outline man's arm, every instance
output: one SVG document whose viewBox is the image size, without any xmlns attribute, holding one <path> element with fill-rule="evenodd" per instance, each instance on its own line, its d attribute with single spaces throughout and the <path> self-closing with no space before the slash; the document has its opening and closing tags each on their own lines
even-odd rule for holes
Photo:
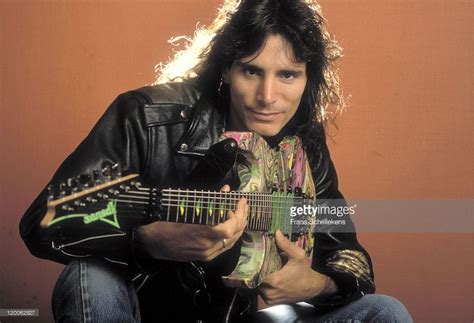
<svg viewBox="0 0 474 323">
<path fill-rule="evenodd" d="M 120 162 L 124 171 L 128 173 L 139 173 L 146 161 L 147 141 L 147 127 L 143 114 L 142 103 L 139 97 L 131 93 L 127 93 L 120 96 L 114 101 L 94 127 L 92 131 L 70 156 L 61 165 L 48 185 L 58 187 L 60 183 L 84 174 L 91 174 L 95 171 L 100 171 L 105 164 L 112 165 Z M 74 241 L 76 232 L 57 232 L 52 228 L 41 228 L 40 222 L 46 212 L 47 206 L 47 187 L 39 195 L 26 212 L 20 222 L 20 233 L 31 253 L 35 256 L 63 263 L 67 263 L 72 258 L 66 250 L 57 250 L 52 247 L 52 243 L 60 234 L 62 239 Z M 74 248 L 78 255 L 89 254 L 94 254 L 106 257 L 113 260 L 126 263 L 130 259 L 128 232 L 122 232 L 111 227 L 112 232 L 104 232 L 100 235 L 111 237 L 92 240 L 87 243 L 78 245 Z"/>
<path fill-rule="evenodd" d="M 314 240 L 314 249 L 312 263 L 312 268 L 316 271 L 331 278 L 337 286 L 338 292 L 329 298 L 316 296 L 309 302 L 320 305 L 335 305 L 350 302 L 375 291 L 374 276 L 371 259 L 368 253 L 358 242 L 353 222 L 349 216 L 344 216 L 345 223 L 343 227 L 334 224 L 326 225 L 317 225 Z M 339 190 L 336 171 L 326 144 L 323 140 L 318 162 L 313 170 L 313 178 L 315 182 L 317 194 L 316 198 L 328 206 L 341 207 L 347 206 L 343 196 Z"/>
<path fill-rule="evenodd" d="M 89 255 L 103 257 L 108 260 L 125 264 L 132 264 L 141 271 L 152 272 L 160 265 L 162 260 L 182 261 L 197 260 L 211 260 L 234 245 L 245 228 L 247 211 L 245 199 L 240 201 L 235 211 L 229 211 L 227 221 L 214 227 L 183 224 L 157 222 L 131 228 L 115 228 L 95 230 L 82 226 L 72 231 L 61 228 L 40 227 L 40 223 L 47 210 L 47 199 L 48 191 L 46 187 L 26 212 L 20 223 L 20 233 L 31 253 L 35 256 L 67 264 L 74 257 Z M 142 174 L 146 171 L 149 136 L 148 126 L 144 115 L 142 97 L 131 92 L 119 96 L 112 104 L 87 137 L 79 146 L 62 164 L 48 185 L 59 187 L 59 183 L 83 174 L 90 174 L 94 171 L 99 170 L 106 164 L 111 165 L 118 162 L 122 164 L 124 173 L 133 173 Z M 52 244 L 59 241 L 68 247 L 54 248 Z M 225 238 L 225 248 L 222 247 Z"/>
</svg>

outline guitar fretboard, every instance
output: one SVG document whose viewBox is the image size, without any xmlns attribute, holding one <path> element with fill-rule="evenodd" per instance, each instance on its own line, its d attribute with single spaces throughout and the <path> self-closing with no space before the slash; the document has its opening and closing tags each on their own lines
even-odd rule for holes
<svg viewBox="0 0 474 323">
<path fill-rule="evenodd" d="M 218 225 L 226 220 L 228 210 L 235 210 L 237 204 L 240 198 L 245 197 L 249 208 L 248 217 L 248 229 L 260 231 L 268 231 L 272 233 L 277 229 L 281 230 L 285 233 L 291 234 L 290 212 L 290 208 L 296 204 L 301 198 L 296 196 L 292 193 L 283 193 L 277 192 L 269 194 L 265 193 L 231 192 L 205 191 L 176 189 L 161 189 L 160 201 L 162 220 L 170 222 L 210 225 Z"/>
</svg>

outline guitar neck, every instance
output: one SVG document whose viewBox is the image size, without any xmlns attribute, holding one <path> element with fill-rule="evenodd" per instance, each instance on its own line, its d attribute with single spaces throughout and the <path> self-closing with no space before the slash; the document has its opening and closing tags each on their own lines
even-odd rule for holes
<svg viewBox="0 0 474 323">
<path fill-rule="evenodd" d="M 227 214 L 229 210 L 235 210 L 238 202 L 242 197 L 246 198 L 248 206 L 247 230 L 262 231 L 274 233 L 278 228 L 287 234 L 296 233 L 301 233 L 304 228 L 293 228 L 291 219 L 296 219 L 292 213 L 292 207 L 298 207 L 309 201 L 301 193 L 282 192 L 266 193 L 234 191 L 228 192 L 168 188 L 164 189 L 143 185 L 136 174 L 132 174 L 90 187 L 88 186 L 76 191 L 72 187 L 70 192 L 62 191 L 60 186 L 57 196 L 52 193 L 48 198 L 48 210 L 40 223 L 44 228 L 59 225 L 78 225 L 76 221 L 81 221 L 85 226 L 94 223 L 104 223 L 122 229 L 135 226 L 147 219 L 179 223 L 195 224 L 215 226 L 227 220 Z"/>
<path fill-rule="evenodd" d="M 217 225 L 227 220 L 227 210 L 235 210 L 237 204 L 240 198 L 244 197 L 247 201 L 249 209 L 248 216 L 248 229 L 252 230 L 273 232 L 277 229 L 281 229 L 284 232 L 291 232 L 290 217 L 290 209 L 300 198 L 291 193 L 252 193 L 235 191 L 231 192 L 206 191 L 179 189 L 173 189 L 172 188 L 159 190 L 158 197 L 159 220 L 170 222 L 209 225 Z"/>
</svg>

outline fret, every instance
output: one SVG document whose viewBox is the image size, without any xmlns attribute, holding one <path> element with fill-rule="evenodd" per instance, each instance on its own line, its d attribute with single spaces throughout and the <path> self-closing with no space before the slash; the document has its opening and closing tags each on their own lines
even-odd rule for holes
<svg viewBox="0 0 474 323">
<path fill-rule="evenodd" d="M 200 212 L 201 224 L 207 225 L 207 211 L 209 204 L 208 199 L 206 196 L 207 192 L 206 192 L 202 190 L 201 193 L 201 210 Z"/>
<path fill-rule="evenodd" d="M 178 222 L 179 218 L 179 214 L 180 208 L 179 206 L 180 202 L 180 189 L 178 189 L 177 192 L 177 199 L 178 203 L 177 201 L 176 213 L 175 222 Z"/>
<path fill-rule="evenodd" d="M 293 203 L 293 199 L 288 199 L 288 201 L 286 211 L 284 215 L 285 215 L 286 223 L 287 224 L 290 241 L 293 239 L 293 232 L 291 222 L 290 213 L 290 209 Z"/>
<path fill-rule="evenodd" d="M 255 196 L 255 230 L 259 230 L 259 226 L 260 222 L 259 223 L 260 218 L 261 206 L 261 202 L 258 196 Z"/>
<path fill-rule="evenodd" d="M 225 201 L 225 199 L 223 204 L 222 199 L 222 193 L 219 193 L 219 207 L 218 222 L 216 223 L 221 223 L 224 216 Z"/>
<path fill-rule="evenodd" d="M 207 202 L 206 220 L 206 225 L 212 225 L 212 214 L 214 206 L 214 201 L 211 196 L 211 193 L 208 189 L 207 196 L 208 204 Z"/>
<path fill-rule="evenodd" d="M 244 197 L 246 199 L 247 203 L 248 211 L 246 215 L 247 224 L 246 228 L 249 228 L 250 210 L 250 202 L 248 196 L 248 194 L 241 193 L 239 196 L 237 191 L 236 193 L 235 191 L 236 199 L 236 203 L 237 203 L 239 198 Z"/>
<path fill-rule="evenodd" d="M 213 226 L 218 224 L 218 212 L 215 211 L 218 210 L 217 192 L 214 192 L 212 213 L 211 214 L 212 220 L 212 224 Z"/>
<path fill-rule="evenodd" d="M 171 198 L 167 198 L 169 199 L 168 206 L 166 209 L 166 222 L 170 222 L 170 218 L 171 204 Z"/>
<path fill-rule="evenodd" d="M 292 227 L 290 222 L 289 215 L 290 208 L 293 203 L 293 193 L 289 193 L 287 197 L 283 214 L 282 214 L 285 218 L 286 222 L 287 232 L 289 234 L 290 240 L 292 237 Z"/>
<path fill-rule="evenodd" d="M 249 209 L 250 215 L 250 228 L 251 230 L 255 230 L 255 207 L 256 203 L 255 202 L 254 196 L 249 196 L 250 202 L 251 200 L 251 205 Z"/>
<path fill-rule="evenodd" d="M 282 193 L 280 192 L 276 192 L 275 195 L 275 199 L 279 200 L 278 201 L 278 205 L 277 203 L 278 209 L 275 213 L 276 216 L 274 216 L 272 217 L 271 226 L 271 233 L 275 233 L 275 232 L 277 228 L 277 222 L 278 216 L 281 210 L 280 211 L 281 203 L 281 199 Z"/>
<path fill-rule="evenodd" d="M 288 233 L 285 223 L 285 217 L 288 201 L 288 191 L 287 191 L 281 194 L 281 196 L 282 200 L 280 213 L 279 214 L 277 217 L 278 225 L 279 229 L 285 234 L 289 234 Z"/>
<path fill-rule="evenodd" d="M 264 196 L 263 199 L 263 210 L 261 219 L 261 223 L 260 230 L 264 230 L 265 223 L 268 210 L 268 203 L 267 196 Z"/>
<path fill-rule="evenodd" d="M 196 223 L 195 218 L 197 218 L 197 224 L 202 224 L 201 219 L 203 218 L 201 217 L 200 217 L 202 210 L 202 192 L 201 190 L 201 195 L 197 197 L 196 198 L 196 202 L 194 207 L 193 218 L 193 223 Z"/>
<path fill-rule="evenodd" d="M 278 216 L 275 217 L 275 226 L 274 230 L 280 229 L 284 234 L 285 232 L 283 227 L 282 229 L 282 222 L 281 224 L 282 215 L 284 212 L 286 200 L 286 192 L 281 192 L 281 190 L 279 196 L 282 203 L 280 205 L 280 211 L 278 215 Z"/>
<path fill-rule="evenodd" d="M 225 196 L 229 194 L 230 193 L 225 193 L 223 197 L 224 199 L 224 204 L 223 209 L 222 207 L 223 212 L 221 212 L 221 222 L 225 222 L 227 216 L 227 210 L 229 210 L 230 204 L 227 196 Z M 221 194 L 222 196 L 222 193 Z"/>
<path fill-rule="evenodd" d="M 191 210 L 192 214 L 191 223 L 194 224 L 195 224 L 195 220 L 196 204 L 195 206 L 196 198 L 196 193 L 197 191 L 195 190 L 191 192 L 194 192 L 194 198 L 192 199 L 192 203 L 188 204 L 193 206 L 191 206 L 192 208 Z"/>
<path fill-rule="evenodd" d="M 239 200 L 235 191 L 231 191 L 230 194 L 230 210 L 235 210 L 238 202 Z"/>
<path fill-rule="evenodd" d="M 254 194 L 254 200 L 253 217 L 253 228 L 254 230 L 258 230 L 258 200 L 256 196 Z"/>
<path fill-rule="evenodd" d="M 274 206 L 273 204 L 272 195 L 267 195 L 268 207 L 267 213 L 265 219 L 264 227 L 263 230 L 268 231 L 268 226 L 270 218 L 271 220 L 272 215 L 272 211 Z"/>
<path fill-rule="evenodd" d="M 185 189 L 184 201 L 183 206 L 184 204 L 184 223 L 187 223 L 188 209 L 188 192 L 190 191 L 186 190 Z"/>
<path fill-rule="evenodd" d="M 279 197 L 279 193 L 278 192 L 274 192 L 272 195 L 272 198 L 274 202 L 273 204 L 272 215 L 272 219 L 276 218 L 278 216 L 280 209 Z M 273 230 L 273 223 L 270 222 L 270 230 Z"/>
<path fill-rule="evenodd" d="M 261 228 L 260 229 L 264 231 L 265 229 L 267 219 L 268 215 L 268 213 L 270 210 L 270 205 L 268 202 L 268 197 L 266 194 L 263 198 L 264 202 L 264 211 L 262 214 Z"/>
<path fill-rule="evenodd" d="M 271 194 L 266 196 L 267 200 L 268 206 L 267 212 L 265 218 L 264 229 L 262 230 L 268 231 L 268 225 L 269 221 L 272 216 L 272 212 L 274 207 L 272 199 L 272 195 Z"/>
</svg>

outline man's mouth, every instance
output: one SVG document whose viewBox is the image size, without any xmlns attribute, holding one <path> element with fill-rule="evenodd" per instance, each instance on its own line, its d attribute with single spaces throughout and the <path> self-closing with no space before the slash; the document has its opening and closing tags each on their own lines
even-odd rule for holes
<svg viewBox="0 0 474 323">
<path fill-rule="evenodd" d="M 246 110 L 248 111 L 252 118 L 258 121 L 263 122 L 270 122 L 274 121 L 278 118 L 281 113 L 282 112 L 258 112 L 254 110 L 250 109 Z"/>
</svg>

